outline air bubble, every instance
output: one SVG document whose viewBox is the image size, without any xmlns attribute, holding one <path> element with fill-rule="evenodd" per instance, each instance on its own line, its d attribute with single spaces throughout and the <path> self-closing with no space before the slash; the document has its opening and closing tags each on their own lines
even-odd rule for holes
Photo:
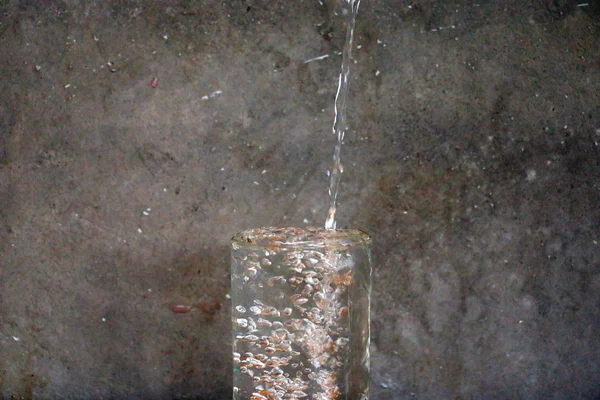
<svg viewBox="0 0 600 400">
<path fill-rule="evenodd" d="M 280 366 L 287 366 L 291 360 L 292 359 L 291 355 L 290 357 L 281 357 L 280 360 Z"/>
<path fill-rule="evenodd" d="M 250 306 L 250 310 L 253 314 L 257 315 L 261 314 L 262 310 L 260 307 L 256 306 L 252 306 L 251 308 Z"/>
<path fill-rule="evenodd" d="M 291 315 L 293 311 L 292 308 L 286 307 L 288 308 L 286 308 L 282 310 L 282 314 L 285 316 L 289 316 Z"/>
<path fill-rule="evenodd" d="M 288 334 L 287 330 L 283 329 L 278 329 L 274 331 L 273 332 L 273 336 L 274 336 L 280 339 L 284 339 L 287 335 Z"/>
<path fill-rule="evenodd" d="M 272 264 L 272 263 L 269 259 L 265 258 L 261 261 L 261 265 L 265 267 L 271 266 Z"/>
<path fill-rule="evenodd" d="M 269 321 L 261 318 L 260 317 L 257 321 L 257 325 L 260 326 L 265 326 L 270 327 L 272 326 L 272 322 Z"/>
<path fill-rule="evenodd" d="M 240 305 L 239 305 L 235 307 L 236 311 L 240 313 L 244 313 L 246 312 L 246 308 Z"/>
<path fill-rule="evenodd" d="M 253 367 L 260 369 L 261 369 L 265 368 L 265 364 L 262 362 L 256 359 L 251 359 L 250 362 L 251 363 Z"/>
<path fill-rule="evenodd" d="M 319 284 L 320 283 L 318 279 L 313 276 L 309 276 L 305 278 L 306 283 L 310 284 L 311 285 L 315 285 L 315 286 Z"/>
<path fill-rule="evenodd" d="M 313 287 L 309 284 L 307 284 L 303 289 L 301 293 L 305 296 L 310 296 L 311 292 L 312 294 Z"/>
<path fill-rule="evenodd" d="M 249 317 L 247 318 L 248 322 L 248 328 L 252 333 L 252 331 L 256 331 L 256 327 L 257 327 L 256 323 L 253 318 Z"/>
<path fill-rule="evenodd" d="M 302 272 L 303 269 L 306 268 L 305 265 L 300 262 L 289 268 L 290 271 L 294 271 L 299 273 Z"/>
<path fill-rule="evenodd" d="M 268 286 L 272 287 L 279 283 L 285 283 L 286 281 L 286 279 L 284 277 L 280 276 L 275 276 L 273 277 L 268 279 L 267 282 Z"/>
<path fill-rule="evenodd" d="M 291 296 L 291 299 L 293 303 L 297 305 L 301 305 L 307 303 L 308 301 L 308 299 L 298 294 Z"/>
<path fill-rule="evenodd" d="M 289 279 L 289 281 L 290 285 L 295 286 L 293 287 L 300 285 L 303 281 L 304 279 L 300 277 L 293 277 Z"/>
</svg>

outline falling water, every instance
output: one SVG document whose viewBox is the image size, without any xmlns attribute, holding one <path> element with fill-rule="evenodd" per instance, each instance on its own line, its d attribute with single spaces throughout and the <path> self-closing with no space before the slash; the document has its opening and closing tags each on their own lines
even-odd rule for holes
<svg viewBox="0 0 600 400">
<path fill-rule="evenodd" d="M 340 179 L 343 169 L 340 159 L 342 144 L 347 127 L 346 122 L 346 106 L 348 93 L 349 83 L 350 64 L 352 60 L 352 51 L 354 31 L 356 17 L 360 4 L 360 0 L 341 0 L 350 7 L 350 11 L 345 9 L 347 20 L 347 29 L 345 45 L 343 51 L 341 71 L 339 77 L 338 90 L 335 98 L 333 132 L 337 137 L 337 142 L 334 149 L 333 160 L 333 166 L 330 175 L 330 179 L 329 194 L 330 198 L 329 209 L 325 225 L 325 229 L 332 230 L 336 228 L 335 213 L 336 215 L 336 203 Z"/>
</svg>

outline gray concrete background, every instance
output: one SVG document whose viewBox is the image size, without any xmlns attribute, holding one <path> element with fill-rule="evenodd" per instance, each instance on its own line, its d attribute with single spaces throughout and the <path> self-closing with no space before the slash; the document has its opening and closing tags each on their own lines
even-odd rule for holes
<svg viewBox="0 0 600 400">
<path fill-rule="evenodd" d="M 0 7 L 0 393 L 4 399 L 225 399 L 230 397 L 229 237 L 241 229 L 261 226 L 322 225 L 326 217 L 328 170 L 335 139 L 330 131 L 343 36 L 335 1 L 301 0 L 27 1 L 3 0 Z M 363 0 L 359 16 L 350 100 L 350 128 L 344 149 L 338 227 L 358 227 L 374 235 L 374 271 L 372 359 L 372 399 L 600 399 L 600 6 L 597 1 L 544 0 L 506 1 Z M 191 307 L 190 313 L 178 314 L 171 309 L 179 304 Z M 305 63 L 308 59 L 327 54 L 327 59 Z"/>
</svg>

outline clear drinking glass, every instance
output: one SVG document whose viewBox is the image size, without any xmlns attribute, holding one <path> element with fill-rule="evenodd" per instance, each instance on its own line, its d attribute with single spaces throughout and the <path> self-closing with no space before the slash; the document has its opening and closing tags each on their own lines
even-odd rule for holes
<svg viewBox="0 0 600 400">
<path fill-rule="evenodd" d="M 240 232 L 232 238 L 232 262 L 231 289 L 233 320 L 233 399 L 248 400 L 282 399 L 347 400 L 367 400 L 369 395 L 369 357 L 371 269 L 370 236 L 358 230 L 327 230 L 320 228 L 262 228 Z"/>
</svg>

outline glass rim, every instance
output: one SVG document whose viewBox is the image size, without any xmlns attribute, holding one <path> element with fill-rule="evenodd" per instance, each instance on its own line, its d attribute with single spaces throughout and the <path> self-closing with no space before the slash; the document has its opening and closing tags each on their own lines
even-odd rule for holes
<svg viewBox="0 0 600 400">
<path fill-rule="evenodd" d="M 265 227 L 261 228 L 249 229 L 235 234 L 231 239 L 231 244 L 234 249 L 243 248 L 316 248 L 347 248 L 361 246 L 365 247 L 371 245 L 371 237 L 366 233 L 357 229 L 342 229 L 328 230 L 322 227 Z"/>
</svg>

